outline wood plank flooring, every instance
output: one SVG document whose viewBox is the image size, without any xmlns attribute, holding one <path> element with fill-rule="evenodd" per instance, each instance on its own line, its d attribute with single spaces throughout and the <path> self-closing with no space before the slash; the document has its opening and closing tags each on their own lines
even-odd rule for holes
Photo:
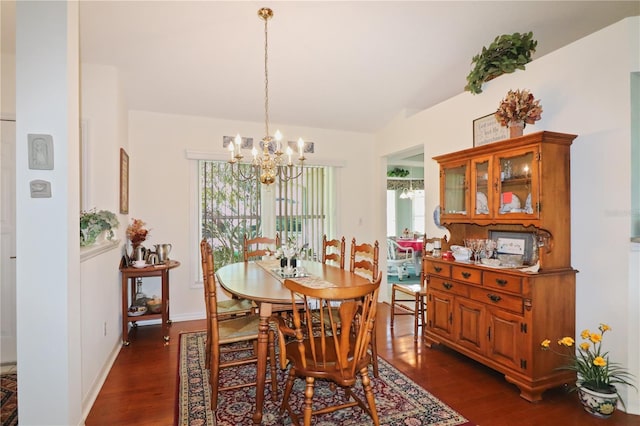
<svg viewBox="0 0 640 426">
<path fill-rule="evenodd" d="M 542 402 L 530 403 L 519 397 L 518 389 L 505 381 L 502 375 L 444 347 L 427 348 L 421 343 L 414 344 L 412 316 L 396 317 L 395 331 L 389 330 L 389 305 L 380 304 L 378 321 L 378 350 L 380 355 L 454 409 L 479 426 L 539 426 L 543 425 L 588 426 L 640 426 L 640 416 L 629 415 L 619 411 L 606 421 L 592 417 L 582 410 L 575 393 L 567 393 L 562 388 L 546 391 Z M 172 425 L 174 420 L 177 374 L 178 336 L 181 331 L 204 330 L 205 320 L 172 323 L 171 330 L 171 341 L 166 345 L 162 342 L 160 325 L 140 327 L 130 333 L 131 345 L 122 349 L 86 421 L 86 426 L 115 425 Z"/>
</svg>

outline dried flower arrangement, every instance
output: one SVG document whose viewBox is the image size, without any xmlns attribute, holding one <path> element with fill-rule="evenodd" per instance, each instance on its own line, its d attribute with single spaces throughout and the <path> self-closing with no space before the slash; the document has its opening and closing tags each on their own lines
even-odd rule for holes
<svg viewBox="0 0 640 426">
<path fill-rule="evenodd" d="M 149 230 L 143 227 L 147 224 L 143 220 L 133 218 L 131 224 L 127 227 L 126 234 L 128 239 L 130 240 L 133 247 L 136 247 L 146 240 Z"/>
<path fill-rule="evenodd" d="M 532 124 L 541 119 L 542 108 L 539 100 L 535 100 L 534 96 L 527 90 L 521 90 L 519 89 L 515 91 L 510 90 L 500 104 L 495 114 L 496 120 L 503 126 L 508 126 L 512 123 L 519 122 L 523 122 L 523 125 Z"/>
</svg>

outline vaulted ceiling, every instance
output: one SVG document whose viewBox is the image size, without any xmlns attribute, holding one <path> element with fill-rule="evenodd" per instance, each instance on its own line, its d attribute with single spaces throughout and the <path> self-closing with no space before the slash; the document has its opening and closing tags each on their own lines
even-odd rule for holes
<svg viewBox="0 0 640 426">
<path fill-rule="evenodd" d="M 422 110 L 463 92 L 472 57 L 499 35 L 532 31 L 538 43 L 535 59 L 628 16 L 640 14 L 640 1 L 333 1 L 317 2 L 309 1 L 265 2 L 243 1 L 80 1 L 81 61 L 112 66 L 118 69 L 130 108 L 134 109 L 261 122 L 264 118 L 264 27 L 256 12 L 261 7 L 271 7 L 275 15 L 269 23 L 269 92 L 271 122 L 276 123 L 367 132 L 375 132 L 402 110 Z M 3 38 L 10 29 L 3 24 Z M 8 19 L 6 15 L 3 0 L 3 23 Z"/>
</svg>

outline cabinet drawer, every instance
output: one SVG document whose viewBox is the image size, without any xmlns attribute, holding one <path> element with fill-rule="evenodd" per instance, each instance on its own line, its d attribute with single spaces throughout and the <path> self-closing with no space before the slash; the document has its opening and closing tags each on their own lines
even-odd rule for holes
<svg viewBox="0 0 640 426">
<path fill-rule="evenodd" d="M 440 291 L 468 297 L 469 291 L 469 287 L 461 283 L 455 282 L 451 280 L 439 278 L 440 277 L 431 276 L 428 285 L 428 289 L 438 290 Z"/>
<path fill-rule="evenodd" d="M 451 265 L 433 262 L 429 261 L 425 261 L 426 271 L 424 271 L 428 274 L 432 274 L 437 275 L 444 277 L 451 277 Z"/>
<path fill-rule="evenodd" d="M 470 298 L 477 301 L 487 304 L 491 306 L 496 306 L 503 309 L 518 313 L 523 313 L 523 303 L 522 298 L 479 288 L 469 288 L 470 294 Z"/>
<path fill-rule="evenodd" d="M 463 267 L 461 266 L 453 266 L 452 271 L 451 277 L 454 279 L 477 284 L 481 284 L 482 274 L 481 270 Z"/>
<path fill-rule="evenodd" d="M 522 278 L 508 275 L 506 275 L 494 272 L 484 272 L 483 286 L 489 288 L 493 288 L 514 293 L 520 294 L 522 291 Z"/>
</svg>

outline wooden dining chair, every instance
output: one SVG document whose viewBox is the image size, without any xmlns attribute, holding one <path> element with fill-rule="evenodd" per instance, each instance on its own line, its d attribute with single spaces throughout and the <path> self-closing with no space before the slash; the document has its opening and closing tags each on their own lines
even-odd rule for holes
<svg viewBox="0 0 640 426">
<path fill-rule="evenodd" d="M 257 306 L 252 301 L 245 299 L 233 298 L 229 300 L 221 300 L 217 301 L 217 309 L 218 319 L 222 320 L 228 318 L 245 315 L 248 315 L 256 312 Z M 206 274 L 205 270 L 206 266 L 206 252 L 205 247 L 210 245 L 203 239 L 200 244 L 201 260 L 203 275 L 204 278 Z M 204 286 L 205 292 L 205 303 L 207 299 L 207 295 L 206 293 L 207 289 L 206 285 Z M 208 306 L 206 302 L 204 306 Z"/>
<path fill-rule="evenodd" d="M 377 240 L 373 244 L 365 243 L 357 244 L 355 237 L 352 240 L 350 255 L 350 271 L 368 278 L 372 281 L 378 280 L 379 272 L 379 244 Z M 378 367 L 377 346 L 377 340 L 375 330 L 371 338 L 370 347 L 372 355 L 371 360 L 373 368 L 374 377 L 379 377 Z"/>
<path fill-rule="evenodd" d="M 244 235 L 243 244 L 243 257 L 245 262 L 252 260 L 259 260 L 268 253 L 274 253 L 281 245 L 279 233 L 276 233 L 275 238 L 271 238 L 262 236 L 260 237 L 248 238 L 247 234 Z"/>
<path fill-rule="evenodd" d="M 312 416 L 336 411 L 345 408 L 358 406 L 371 416 L 374 425 L 380 425 L 368 368 L 371 358 L 368 348 L 375 326 L 378 293 L 381 279 L 380 274 L 377 279 L 366 285 L 339 288 L 315 286 L 309 287 L 295 281 L 286 279 L 284 284 L 291 292 L 293 311 L 293 327 L 288 327 L 284 321 L 280 321 L 278 327 L 282 335 L 292 336 L 292 340 L 285 344 L 280 339 L 280 356 L 289 362 L 290 368 L 280 409 L 281 415 L 286 409 L 294 424 L 299 424 L 299 418 L 289 401 L 296 378 L 303 378 L 307 381 L 304 393 L 303 424 L 307 426 L 311 424 Z M 339 400 L 336 405 L 313 408 L 314 387 L 316 379 L 328 380 L 335 386 L 343 390 L 345 398 Z M 352 391 L 360 376 L 366 402 Z M 319 314 L 321 319 L 319 323 L 312 321 L 312 315 Z M 356 326 L 340 328 L 344 324 L 354 324 Z M 298 310 L 301 300 L 303 304 L 302 309 Z"/>
<path fill-rule="evenodd" d="M 393 283 L 391 289 L 390 328 L 394 329 L 395 316 L 402 315 L 410 315 L 414 317 L 414 341 L 417 341 L 419 336 L 418 329 L 421 328 L 423 336 L 425 331 L 426 311 L 426 277 L 422 268 L 420 268 L 420 282 L 416 284 L 407 284 Z M 423 240 L 422 255 L 424 256 L 427 251 L 427 245 L 432 243 L 439 238 L 434 238 L 428 239 L 425 234 Z M 447 241 L 445 235 L 444 240 Z"/>
<path fill-rule="evenodd" d="M 257 343 L 258 335 L 258 329 L 260 321 L 259 315 L 255 314 L 232 318 L 221 321 L 218 316 L 218 310 L 213 253 L 209 244 L 204 240 L 200 243 L 204 258 L 203 265 L 205 292 L 207 311 L 207 322 L 206 361 L 209 371 L 209 381 L 211 389 L 211 410 L 216 411 L 219 396 L 219 392 L 257 385 L 256 381 L 239 383 L 224 387 L 220 387 L 220 370 L 248 364 L 257 363 L 257 355 L 222 362 L 221 357 L 222 353 L 229 353 L 247 350 L 247 345 L 237 345 L 242 342 L 251 343 L 250 349 L 254 349 Z M 269 339 L 270 376 L 272 387 L 272 395 L 274 402 L 277 397 L 277 385 L 274 330 L 269 330 Z"/>
<path fill-rule="evenodd" d="M 345 261 L 345 239 L 344 235 L 341 239 L 336 239 L 328 240 L 326 234 L 323 235 L 322 263 L 325 264 L 330 261 L 340 266 L 341 269 L 344 269 Z"/>
</svg>

